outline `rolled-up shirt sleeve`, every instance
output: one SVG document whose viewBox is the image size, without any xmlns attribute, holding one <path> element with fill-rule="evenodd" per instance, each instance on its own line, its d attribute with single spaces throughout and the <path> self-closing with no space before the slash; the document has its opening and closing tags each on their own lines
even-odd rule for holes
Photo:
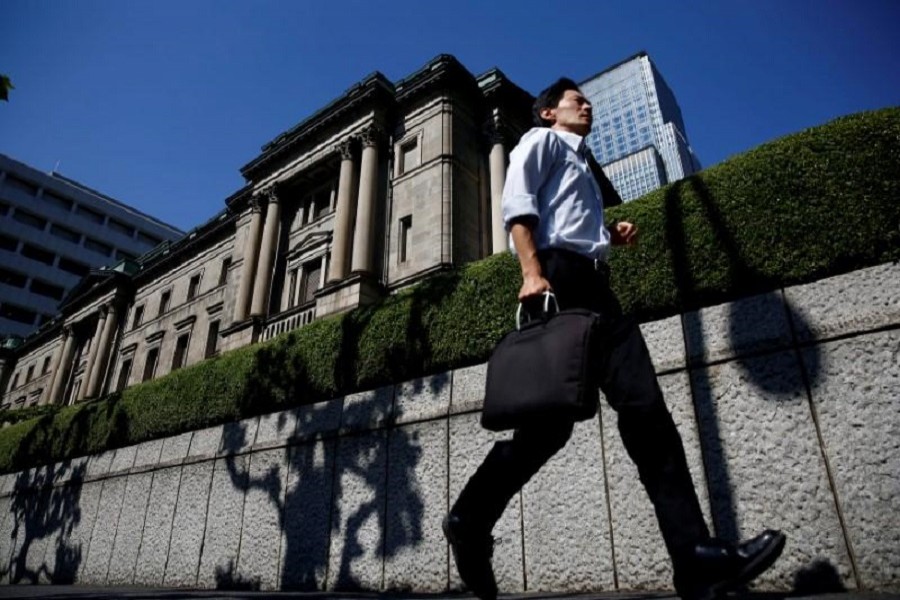
<svg viewBox="0 0 900 600">
<path fill-rule="evenodd" d="M 505 228 L 509 231 L 512 221 L 518 218 L 530 216 L 540 220 L 539 190 L 549 175 L 553 152 L 554 137 L 549 130 L 538 129 L 530 132 L 511 153 L 502 198 L 502 215 Z"/>
</svg>

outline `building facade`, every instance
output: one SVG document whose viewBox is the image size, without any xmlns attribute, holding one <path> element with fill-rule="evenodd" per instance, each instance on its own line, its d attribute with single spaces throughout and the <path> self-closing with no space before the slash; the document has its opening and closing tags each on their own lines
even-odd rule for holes
<svg viewBox="0 0 900 600">
<path fill-rule="evenodd" d="M 581 90 L 592 103 L 594 120 L 587 143 L 624 201 L 628 201 L 699 171 L 701 167 L 689 144 L 680 108 L 673 93 L 646 52 L 641 52 L 579 83 Z"/>
<path fill-rule="evenodd" d="M 531 97 L 495 69 L 476 77 L 451 56 L 442 54 L 408 77 L 393 83 L 378 72 L 366 77 L 319 111 L 265 145 L 259 155 L 241 169 L 246 184 L 225 200 L 225 209 L 204 225 L 136 260 L 125 258 L 113 267 L 90 272 L 61 302 L 59 314 L 17 348 L 0 350 L 2 406 L 12 408 L 42 403 L 68 404 L 161 376 L 224 351 L 265 340 L 318 319 L 367 304 L 432 274 L 508 249 L 499 206 L 509 149 L 530 126 Z"/>
<path fill-rule="evenodd" d="M 28 335 L 55 316 L 59 301 L 92 269 L 114 264 L 123 259 L 133 259 L 145 253 L 163 241 L 181 238 L 183 232 L 57 173 L 46 174 L 0 153 L 0 335 Z"/>
</svg>

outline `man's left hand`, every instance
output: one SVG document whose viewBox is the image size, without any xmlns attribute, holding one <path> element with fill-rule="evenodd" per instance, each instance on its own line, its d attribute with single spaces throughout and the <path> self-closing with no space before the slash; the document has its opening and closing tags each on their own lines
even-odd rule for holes
<svg viewBox="0 0 900 600">
<path fill-rule="evenodd" d="M 636 242 L 637 235 L 638 231 L 637 226 L 629 222 L 623 221 L 616 223 L 614 228 L 610 230 L 611 242 L 614 245 L 631 245 Z"/>
</svg>

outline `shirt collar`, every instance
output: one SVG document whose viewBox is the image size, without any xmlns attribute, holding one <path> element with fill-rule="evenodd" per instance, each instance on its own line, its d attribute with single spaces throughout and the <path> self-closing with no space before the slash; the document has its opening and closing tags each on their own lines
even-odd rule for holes
<svg viewBox="0 0 900 600">
<path fill-rule="evenodd" d="M 561 139 L 576 152 L 580 154 L 583 153 L 585 142 L 585 138 L 572 132 L 554 130 L 550 129 Z"/>
</svg>

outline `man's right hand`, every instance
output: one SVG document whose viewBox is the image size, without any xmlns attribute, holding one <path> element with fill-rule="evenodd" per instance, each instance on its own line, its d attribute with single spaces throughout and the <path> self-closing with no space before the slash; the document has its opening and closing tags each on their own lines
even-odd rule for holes
<svg viewBox="0 0 900 600">
<path fill-rule="evenodd" d="M 524 277 L 522 286 L 519 293 L 518 298 L 520 302 L 524 301 L 529 298 L 537 297 L 552 289 L 548 280 L 542 276 L 535 275 Z"/>
</svg>

